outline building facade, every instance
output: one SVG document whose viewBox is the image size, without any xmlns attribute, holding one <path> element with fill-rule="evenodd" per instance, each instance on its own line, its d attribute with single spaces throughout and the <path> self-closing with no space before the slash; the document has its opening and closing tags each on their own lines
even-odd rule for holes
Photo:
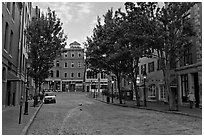
<svg viewBox="0 0 204 137">
<path fill-rule="evenodd" d="M 97 73 L 89 69 L 87 69 L 85 73 L 85 91 L 87 92 L 91 92 L 91 93 L 95 92 L 100 93 L 103 91 L 101 90 L 108 89 L 108 83 L 109 83 L 107 74 L 103 73 L 105 72 Z"/>
<path fill-rule="evenodd" d="M 184 103 L 188 101 L 187 98 L 187 96 L 189 92 L 193 92 L 195 96 L 195 99 L 196 107 L 199 107 L 202 103 L 202 5 L 201 3 L 197 3 L 191 10 L 190 13 L 190 17 L 192 22 L 197 36 L 193 40 L 193 46 L 188 49 L 187 50 L 184 55 L 184 56 L 180 61 L 177 68 L 176 67 L 176 71 L 178 78 L 178 86 L 179 84 L 178 90 L 180 103 Z"/>
<path fill-rule="evenodd" d="M 14 106 L 19 104 L 20 98 L 21 96 L 25 96 L 24 92 L 25 90 L 25 80 L 26 82 L 25 75 L 25 63 L 26 57 L 22 55 L 26 52 L 25 50 L 26 46 L 25 45 L 25 41 L 23 44 L 24 39 L 21 38 L 24 36 L 24 31 L 23 27 L 25 22 L 29 22 L 28 21 L 30 17 L 31 9 L 31 2 L 2 2 L 2 75 L 3 73 L 2 80 L 2 105 L 4 109 L 4 107 L 13 105 Z M 27 12 L 24 11 L 24 9 L 27 9 Z"/>
<path fill-rule="evenodd" d="M 84 61 L 84 49 L 80 47 L 80 45 L 78 42 L 74 41 L 74 42 L 70 44 L 70 48 L 64 49 L 63 52 L 60 57 L 57 58 L 54 62 L 55 65 L 54 66 L 51 70 L 50 72 L 51 74 L 49 78 L 47 78 L 43 85 L 44 90 L 45 89 L 48 89 L 56 91 L 70 92 L 83 91 L 84 89 L 84 74 L 85 70 Z"/>
<path fill-rule="evenodd" d="M 152 58 L 142 57 L 144 58 L 140 58 L 138 78 L 139 78 L 138 84 L 139 86 L 139 91 L 140 99 L 143 100 L 144 96 L 144 83 L 145 82 L 146 90 L 146 96 L 147 100 L 152 101 L 167 101 L 167 95 L 165 90 L 164 89 L 164 80 L 163 73 L 161 69 L 160 63 L 158 58 Z M 147 74 L 147 77 L 145 81 L 144 80 L 143 75 L 144 70 Z"/>
<path fill-rule="evenodd" d="M 183 58 L 181 58 L 179 62 L 173 66 L 171 66 L 172 68 L 170 81 L 171 79 L 171 90 L 175 90 L 176 96 L 177 98 L 178 96 L 178 103 L 180 104 L 184 104 L 189 101 L 188 100 L 188 96 L 187 98 L 189 92 L 193 92 L 195 96 L 196 101 L 196 106 L 199 107 L 202 103 L 202 25 L 201 27 L 202 21 L 202 6 L 200 2 L 190 9 L 190 17 L 194 27 L 197 37 L 192 39 L 193 41 L 193 46 L 188 49 L 185 52 Z M 147 100 L 156 101 L 163 101 L 168 102 L 168 97 L 166 92 L 164 88 L 164 79 L 160 64 L 158 58 L 148 58 L 144 57 L 140 59 L 139 68 L 139 76 L 138 76 L 140 80 L 139 82 L 140 88 L 140 96 L 143 101 L 144 96 L 143 98 L 144 88 L 143 71 L 146 71 L 147 75 L 146 84 L 146 92 L 147 92 L 146 96 Z"/>
</svg>

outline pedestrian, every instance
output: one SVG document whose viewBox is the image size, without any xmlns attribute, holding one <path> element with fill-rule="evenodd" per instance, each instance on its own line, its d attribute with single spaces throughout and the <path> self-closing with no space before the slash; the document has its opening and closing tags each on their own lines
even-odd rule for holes
<svg viewBox="0 0 204 137">
<path fill-rule="evenodd" d="M 195 97 L 193 93 L 191 92 L 189 92 L 188 97 L 188 99 L 190 103 L 190 108 L 193 108 L 194 100 L 195 102 Z"/>
</svg>

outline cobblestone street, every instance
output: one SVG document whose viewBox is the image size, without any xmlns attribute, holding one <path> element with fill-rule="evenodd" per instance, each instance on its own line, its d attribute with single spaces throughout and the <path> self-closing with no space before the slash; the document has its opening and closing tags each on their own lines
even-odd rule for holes
<svg viewBox="0 0 204 137">
<path fill-rule="evenodd" d="M 56 135 L 60 134 L 67 135 L 73 135 L 77 134 L 84 135 L 131 135 L 135 134 L 140 135 L 149 135 L 160 134 L 167 135 L 171 134 L 175 135 L 178 134 L 184 135 L 194 134 L 202 134 L 202 119 L 173 114 L 169 114 L 152 111 L 148 110 L 144 110 L 133 108 L 129 108 L 105 104 L 90 98 L 87 98 L 85 93 L 56 93 L 57 103 L 55 104 L 44 104 L 35 119 L 28 132 L 31 136 L 32 134 L 41 135 Z"/>
</svg>

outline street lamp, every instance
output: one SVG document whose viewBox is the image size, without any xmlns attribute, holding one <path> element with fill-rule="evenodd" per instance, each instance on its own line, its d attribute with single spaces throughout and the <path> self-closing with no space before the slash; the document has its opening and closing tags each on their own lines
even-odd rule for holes
<svg viewBox="0 0 204 137">
<path fill-rule="evenodd" d="M 113 102 L 113 87 L 114 81 L 113 78 L 111 82 L 112 84 L 112 104 Z"/>
<path fill-rule="evenodd" d="M 27 62 L 27 81 L 26 86 L 27 84 L 26 89 L 26 99 L 25 104 L 24 115 L 28 115 L 28 98 L 29 84 L 28 73 L 30 68 L 30 64 L 31 63 Z"/>
<path fill-rule="evenodd" d="M 146 107 L 147 106 L 146 101 L 146 93 L 145 89 L 146 91 L 145 81 L 147 77 L 146 71 L 143 72 L 144 85 L 144 106 Z"/>
</svg>

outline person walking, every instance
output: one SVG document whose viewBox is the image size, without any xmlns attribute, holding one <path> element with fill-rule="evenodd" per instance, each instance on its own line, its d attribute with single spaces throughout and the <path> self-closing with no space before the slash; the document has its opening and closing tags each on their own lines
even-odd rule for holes
<svg viewBox="0 0 204 137">
<path fill-rule="evenodd" d="M 190 108 L 193 108 L 194 100 L 195 102 L 195 97 L 193 93 L 191 92 L 189 92 L 188 97 L 188 99 L 190 103 Z"/>
</svg>

